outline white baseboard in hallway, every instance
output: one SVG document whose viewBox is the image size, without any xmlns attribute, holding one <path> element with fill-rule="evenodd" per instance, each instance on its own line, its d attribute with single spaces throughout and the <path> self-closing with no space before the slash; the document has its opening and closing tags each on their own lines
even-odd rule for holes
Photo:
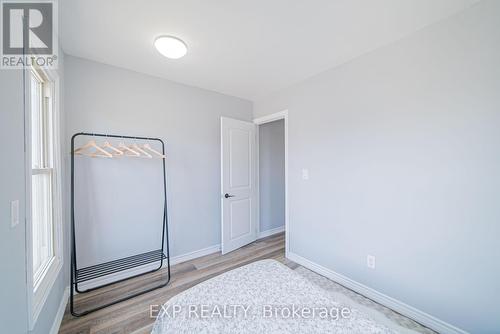
<svg viewBox="0 0 500 334">
<path fill-rule="evenodd" d="M 257 237 L 257 239 L 259 239 L 267 237 L 275 234 L 284 232 L 285 230 L 285 226 L 280 226 L 280 227 L 264 231 L 260 231 Z"/>
<path fill-rule="evenodd" d="M 287 258 L 292 261 L 335 282 L 364 296 L 401 314 L 416 321 L 421 324 L 442 334 L 468 334 L 467 332 L 450 324 L 413 307 L 373 289 L 325 267 L 318 264 L 292 252 L 289 252 Z"/>
</svg>

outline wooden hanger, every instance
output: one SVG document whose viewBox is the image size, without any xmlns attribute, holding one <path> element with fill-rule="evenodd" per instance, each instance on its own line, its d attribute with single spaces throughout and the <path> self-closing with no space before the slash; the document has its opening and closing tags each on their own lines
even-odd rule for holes
<svg viewBox="0 0 500 334">
<path fill-rule="evenodd" d="M 118 148 L 119 146 L 119 148 L 125 156 L 137 157 L 141 156 L 141 154 L 127 146 L 122 142 L 120 142 Z"/>
<path fill-rule="evenodd" d="M 94 140 L 90 140 L 88 143 L 81 147 L 74 150 L 74 154 L 79 155 L 86 155 L 92 157 L 101 157 L 112 158 L 113 156 L 112 154 L 103 149 L 99 146 L 98 146 Z M 87 152 L 89 148 L 93 148 L 96 150 L 93 152 Z"/>
<path fill-rule="evenodd" d="M 131 148 L 136 151 L 142 154 L 141 157 L 148 158 L 152 158 L 152 155 L 145 151 L 136 144 L 132 144 L 134 145 L 131 145 Z"/>
<path fill-rule="evenodd" d="M 166 158 L 166 156 L 160 152 L 154 149 L 148 144 L 144 144 L 143 147 L 147 150 L 153 153 L 158 157 L 164 159 Z"/>
<path fill-rule="evenodd" d="M 124 152 L 118 149 L 113 146 L 107 141 L 102 145 L 103 150 L 104 149 L 108 149 L 112 151 L 113 152 L 112 155 L 116 156 L 120 156 L 124 155 Z"/>
</svg>

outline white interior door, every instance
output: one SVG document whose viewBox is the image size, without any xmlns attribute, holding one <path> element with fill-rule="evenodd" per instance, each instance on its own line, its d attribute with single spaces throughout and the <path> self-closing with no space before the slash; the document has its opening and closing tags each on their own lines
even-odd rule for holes
<svg viewBox="0 0 500 334">
<path fill-rule="evenodd" d="M 226 253 L 241 247 L 256 240 L 256 214 L 257 210 L 256 195 L 256 127 L 253 123 L 222 117 L 221 122 L 221 154 L 222 226 L 222 254 Z"/>
</svg>

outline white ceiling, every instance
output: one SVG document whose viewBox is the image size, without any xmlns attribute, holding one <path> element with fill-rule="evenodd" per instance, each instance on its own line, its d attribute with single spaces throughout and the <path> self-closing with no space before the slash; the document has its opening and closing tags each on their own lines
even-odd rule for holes
<svg viewBox="0 0 500 334">
<path fill-rule="evenodd" d="M 478 0 L 214 0 L 147 0 L 60 0 L 62 46 L 65 53 L 161 77 L 186 84 L 252 100 L 256 100 L 320 72 L 343 63 L 372 50 L 397 40 L 417 30 L 451 15 L 473 4 Z M 164 34 L 177 36 L 188 44 L 188 55 L 178 60 L 170 60 L 160 55 L 153 47 L 154 38 Z"/>
</svg>

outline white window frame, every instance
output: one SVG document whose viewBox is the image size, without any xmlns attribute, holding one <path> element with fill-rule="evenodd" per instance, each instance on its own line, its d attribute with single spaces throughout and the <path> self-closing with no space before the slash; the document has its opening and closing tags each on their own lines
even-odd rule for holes
<svg viewBox="0 0 500 334">
<path fill-rule="evenodd" d="M 60 86 L 58 73 L 53 70 L 36 69 L 44 78 L 52 83 L 51 99 L 52 115 L 52 143 L 53 147 L 52 198 L 53 248 L 54 256 L 44 269 L 44 273 L 35 286 L 33 267 L 32 195 L 32 185 L 31 118 L 31 68 L 24 70 L 25 92 L 25 150 L 26 208 L 26 271 L 29 330 L 33 329 L 40 313 L 61 271 L 63 264 L 63 231 L 62 208 L 62 178 L 60 110 Z"/>
</svg>

